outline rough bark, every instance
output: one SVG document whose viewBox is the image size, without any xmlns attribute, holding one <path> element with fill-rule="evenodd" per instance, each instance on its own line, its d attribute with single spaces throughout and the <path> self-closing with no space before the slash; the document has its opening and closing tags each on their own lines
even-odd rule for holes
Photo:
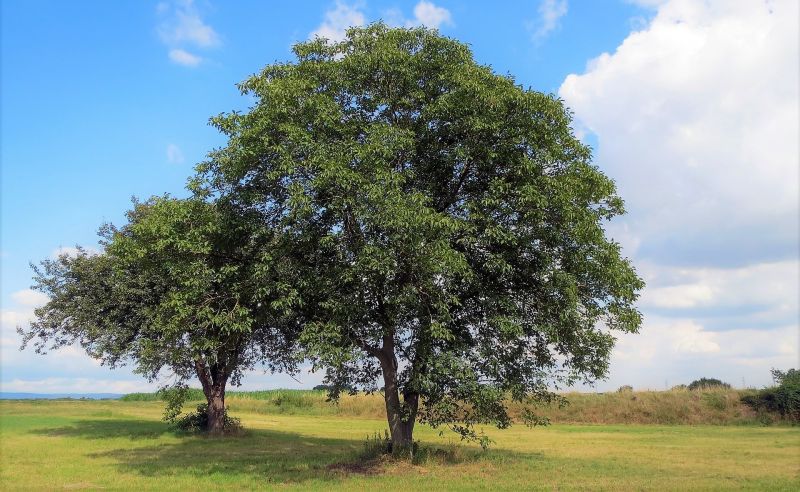
<svg viewBox="0 0 800 492">
<path fill-rule="evenodd" d="M 400 453 L 411 450 L 413 445 L 413 432 L 418 406 L 418 397 L 416 393 L 408 392 L 404 394 L 404 401 L 401 402 L 397 379 L 397 361 L 393 351 L 389 352 L 386 342 L 379 358 L 381 365 L 384 382 L 384 393 L 388 422 L 391 435 L 392 453 Z"/>
<path fill-rule="evenodd" d="M 208 400 L 207 416 L 208 420 L 208 432 L 212 434 L 222 434 L 224 431 L 224 418 L 225 408 L 224 399 L 225 393 L 224 382 L 220 385 L 215 385 L 212 389 L 211 395 L 207 398 Z"/>
<path fill-rule="evenodd" d="M 207 414 L 208 432 L 212 434 L 220 434 L 224 432 L 224 420 L 225 406 L 224 402 L 226 385 L 228 376 L 224 369 L 215 364 L 210 367 L 204 362 L 200 360 L 195 360 L 195 367 L 198 378 L 200 380 L 207 403 Z"/>
</svg>

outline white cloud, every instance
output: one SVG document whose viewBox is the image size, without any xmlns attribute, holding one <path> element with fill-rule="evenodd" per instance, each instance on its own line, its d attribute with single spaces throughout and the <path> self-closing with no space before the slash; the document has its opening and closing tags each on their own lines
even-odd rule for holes
<svg viewBox="0 0 800 492">
<path fill-rule="evenodd" d="M 401 10 L 395 8 L 385 11 L 383 15 L 385 22 L 391 26 L 400 26 L 409 28 L 423 26 L 437 29 L 444 25 L 450 26 L 454 25 L 450 11 L 444 8 L 427 1 L 423 0 L 416 4 L 413 10 L 413 18 L 406 18 L 403 14 Z"/>
<path fill-rule="evenodd" d="M 16 303 L 26 307 L 37 307 L 44 304 L 49 300 L 48 296 L 41 292 L 30 289 L 26 289 L 20 291 L 14 292 L 11 296 Z"/>
<path fill-rule="evenodd" d="M 329 41 L 336 42 L 343 40 L 346 35 L 346 30 L 351 27 L 363 26 L 366 22 L 366 18 L 361 9 L 360 3 L 350 5 L 340 0 L 336 0 L 335 8 L 328 10 L 325 14 L 324 19 L 321 25 L 309 34 L 310 39 L 317 37 L 328 39 Z"/>
<path fill-rule="evenodd" d="M 559 27 L 560 19 L 567 14 L 568 8 L 567 0 L 541 0 L 538 9 L 538 18 L 534 21 L 529 21 L 526 26 L 535 42 L 540 42 Z"/>
<path fill-rule="evenodd" d="M 641 334 L 621 337 L 613 360 L 610 385 L 650 386 L 661 377 L 676 384 L 705 376 L 722 378 L 733 384 L 769 384 L 769 368 L 797 367 L 798 309 L 800 266 L 798 259 L 798 136 L 800 132 L 798 63 L 797 1 L 777 0 L 773 2 L 669 0 L 645 3 L 658 9 L 648 24 L 629 35 L 613 53 L 605 53 L 589 62 L 584 73 L 568 75 L 558 93 L 575 113 L 576 126 L 597 136 L 596 163 L 616 182 L 630 214 L 613 223 L 608 231 L 621 242 L 648 283 L 640 303 L 646 319 Z"/>
<path fill-rule="evenodd" d="M 637 388 L 663 389 L 662 381 L 667 381 L 670 385 L 685 384 L 702 377 L 715 377 L 738 387 L 745 385 L 760 387 L 771 383 L 770 368 L 786 369 L 797 365 L 800 334 L 794 325 L 778 327 L 767 331 L 759 329 L 743 329 L 720 332 L 709 332 L 694 320 L 650 317 L 645 323 L 640 334 L 623 335 L 619 338 L 612 359 L 610 379 L 597 385 L 599 389 L 610 390 L 629 383 Z"/>
<path fill-rule="evenodd" d="M 168 54 L 170 60 L 177 64 L 192 67 L 196 66 L 202 61 L 201 57 L 194 55 L 182 49 L 175 48 L 177 49 L 171 49 Z"/>
<path fill-rule="evenodd" d="M 184 156 L 181 149 L 176 145 L 171 143 L 167 147 L 166 152 L 167 162 L 174 164 L 179 164 L 184 162 Z"/>
<path fill-rule="evenodd" d="M 159 28 L 159 35 L 164 43 L 170 45 L 190 44 L 200 47 L 213 47 L 220 43 L 219 36 L 214 29 L 203 20 L 194 4 L 193 0 L 177 0 L 171 3 L 165 3 L 159 4 L 157 10 L 164 19 Z"/>
<path fill-rule="evenodd" d="M 430 2 L 423 0 L 416 4 L 413 11 L 414 15 L 414 19 L 407 22 L 407 26 L 424 26 L 432 28 L 438 28 L 443 25 L 453 25 L 451 13 L 445 8 L 437 6 Z"/>
<path fill-rule="evenodd" d="M 627 223 L 640 238 L 639 255 L 676 263 L 712 261 L 745 264 L 761 259 L 776 260 L 797 255 L 798 171 L 797 148 L 798 122 L 798 76 L 797 1 L 785 0 L 768 4 L 757 2 L 693 2 L 673 1 L 662 5 L 647 29 L 632 34 L 611 54 L 606 53 L 588 63 L 585 74 L 567 76 L 558 93 L 575 112 L 580 125 L 594 133 L 598 138 L 597 161 L 617 182 L 631 214 Z"/>
<path fill-rule="evenodd" d="M 2 323 L 2 332 L 3 336 L 7 336 L 16 332 L 16 326 L 26 324 L 33 318 L 33 309 L 18 310 L 3 309 L 0 313 L 0 320 Z"/>
<path fill-rule="evenodd" d="M 35 380 L 25 379 L 16 379 L 0 382 L 0 389 L 5 392 L 55 393 L 113 393 L 122 394 L 134 392 L 145 392 L 154 391 L 159 387 L 155 384 L 148 383 L 144 380 L 121 380 L 86 378 L 67 378 L 53 377 Z"/>
<path fill-rule="evenodd" d="M 788 260 L 780 262 L 763 263 L 737 268 L 679 268 L 657 265 L 647 262 L 640 262 L 640 271 L 645 277 L 648 284 L 641 297 L 640 304 L 644 309 L 672 310 L 680 314 L 692 309 L 696 311 L 709 311 L 716 317 L 735 317 L 740 325 L 747 323 L 751 326 L 781 324 L 795 320 L 800 309 L 800 286 L 797 281 L 800 276 L 800 260 Z"/>
<path fill-rule="evenodd" d="M 202 57 L 185 49 L 187 45 L 199 48 L 211 48 L 221 44 L 219 36 L 214 29 L 203 20 L 192 0 L 175 0 L 158 4 L 157 11 L 162 21 L 158 28 L 159 35 L 163 43 L 169 48 L 168 56 L 171 61 L 177 64 L 190 67 L 195 67 L 203 61 Z"/>
<path fill-rule="evenodd" d="M 362 26 L 368 22 L 363 10 L 363 2 L 348 4 L 340 0 L 336 0 L 335 7 L 326 12 L 322 24 L 309 34 L 309 40 L 318 37 L 325 38 L 336 43 L 344 39 L 348 28 Z M 414 17 L 410 19 L 405 18 L 400 10 L 392 9 L 384 13 L 385 20 L 389 25 L 410 27 L 425 26 L 431 28 L 438 28 L 444 25 L 453 25 L 452 15 L 449 10 L 426 0 L 417 2 L 413 10 Z"/>
</svg>

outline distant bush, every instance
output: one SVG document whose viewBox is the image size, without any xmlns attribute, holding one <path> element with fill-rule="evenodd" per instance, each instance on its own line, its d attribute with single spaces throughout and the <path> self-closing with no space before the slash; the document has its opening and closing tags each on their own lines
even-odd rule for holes
<svg viewBox="0 0 800 492">
<path fill-rule="evenodd" d="M 796 369 L 790 369 L 784 372 L 773 368 L 772 373 L 776 386 L 770 387 L 742 397 L 741 401 L 761 414 L 767 412 L 778 413 L 782 418 L 787 419 L 794 423 L 800 423 L 800 372 Z M 768 423 L 766 415 L 762 423 Z"/>
<path fill-rule="evenodd" d="M 678 391 L 687 390 L 688 388 L 686 384 L 680 384 L 672 387 L 671 390 L 676 391 Z"/>
<path fill-rule="evenodd" d="M 617 391 L 617 392 L 622 393 L 633 392 L 633 387 L 629 385 L 624 385 L 620 387 L 619 387 Z"/>
<path fill-rule="evenodd" d="M 730 384 L 722 382 L 721 380 L 713 378 L 704 378 L 706 377 L 694 381 L 687 386 L 687 390 L 696 390 L 716 388 L 727 389 L 731 388 Z"/>
</svg>

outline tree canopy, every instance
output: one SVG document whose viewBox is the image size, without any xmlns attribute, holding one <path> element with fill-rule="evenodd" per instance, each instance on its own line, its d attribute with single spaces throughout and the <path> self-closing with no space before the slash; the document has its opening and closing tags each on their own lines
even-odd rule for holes
<svg viewBox="0 0 800 492">
<path fill-rule="evenodd" d="M 615 332 L 636 332 L 642 319 L 634 303 L 643 284 L 617 244 L 605 236 L 604 223 L 624 210 L 613 182 L 591 163 L 591 151 L 572 134 L 570 113 L 556 97 L 518 86 L 512 77 L 499 75 L 475 62 L 468 46 L 426 29 L 392 29 L 380 23 L 350 30 L 341 43 L 317 39 L 294 46 L 296 61 L 270 65 L 239 86 L 256 101 L 249 111 L 223 114 L 211 120 L 229 138 L 228 145 L 212 152 L 191 184 L 198 196 L 219 198 L 258 218 L 259 226 L 275 232 L 297 255 L 295 278 L 306 353 L 334 388 L 353 388 L 384 392 L 393 445 L 407 448 L 417 419 L 435 426 L 446 425 L 475 439 L 474 423 L 508 426 L 507 399 L 531 403 L 551 398 L 559 385 L 594 381 L 606 375 Z"/>
<path fill-rule="evenodd" d="M 211 432 L 223 432 L 224 398 L 227 383 L 239 384 L 243 371 L 264 364 L 270 369 L 293 372 L 296 364 L 293 348 L 297 330 L 290 317 L 294 293 L 286 282 L 292 275 L 286 264 L 289 255 L 279 255 L 280 248 L 267 228 L 254 229 L 247 213 L 234 210 L 221 201 L 211 203 L 196 199 L 180 200 L 167 197 L 157 197 L 134 205 L 123 228 L 106 225 L 101 230 L 103 250 L 97 255 L 80 249 L 76 256 L 62 255 L 35 268 L 35 288 L 50 296 L 47 304 L 36 310 L 36 318 L 24 333 L 24 345 L 32 341 L 39 352 L 79 342 L 89 355 L 112 367 L 132 362 L 136 371 L 151 380 L 168 376 L 178 388 L 196 376 L 207 399 L 208 426 Z"/>
<path fill-rule="evenodd" d="M 703 377 L 699 379 L 692 381 L 687 387 L 687 389 L 692 390 L 699 390 L 711 388 L 723 388 L 730 389 L 731 385 L 715 378 L 709 378 Z"/>
</svg>

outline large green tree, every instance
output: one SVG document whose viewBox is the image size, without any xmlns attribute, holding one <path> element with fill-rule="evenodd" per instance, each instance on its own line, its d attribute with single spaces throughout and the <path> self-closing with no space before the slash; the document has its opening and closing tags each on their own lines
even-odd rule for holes
<svg viewBox="0 0 800 492">
<path fill-rule="evenodd" d="M 335 387 L 383 391 L 393 445 L 405 449 L 412 441 L 415 421 L 448 426 L 475 439 L 474 423 L 511 424 L 505 405 L 509 399 L 530 403 L 548 399 L 560 385 L 594 381 L 606 375 L 615 332 L 637 332 L 641 319 L 634 303 L 643 284 L 617 244 L 606 237 L 603 223 L 624 211 L 612 181 L 591 164 L 591 150 L 573 136 L 570 113 L 556 97 L 525 88 L 475 62 L 468 46 L 425 29 L 394 29 L 378 24 L 349 30 L 346 39 L 334 43 L 319 39 L 295 45 L 296 61 L 271 65 L 239 86 L 256 101 L 249 111 L 219 115 L 211 121 L 230 138 L 227 146 L 212 152 L 193 183 L 197 193 L 217 194 L 258 215 L 264 225 L 290 239 L 305 261 L 298 273 L 313 289 L 300 289 L 306 319 L 302 338 L 309 356 Z"/>
<path fill-rule="evenodd" d="M 207 402 L 208 431 L 216 434 L 224 430 L 224 400 L 227 383 L 239 384 L 243 371 L 265 364 L 272 370 L 292 371 L 296 367 L 293 349 L 296 331 L 292 321 L 293 290 L 284 282 L 292 275 L 270 231 L 262 227 L 255 230 L 247 215 L 219 201 L 212 203 L 196 199 L 182 200 L 158 196 L 142 203 L 135 203 L 123 228 L 105 226 L 101 231 L 103 249 L 98 255 L 82 250 L 75 256 L 64 255 L 36 266 L 35 287 L 49 296 L 49 303 L 36 310 L 36 318 L 24 333 L 24 343 L 33 342 L 39 352 L 78 342 L 89 354 L 112 368 L 125 363 L 135 364 L 135 371 L 152 380 L 169 377 L 177 387 L 196 377 L 202 386 Z"/>
</svg>

